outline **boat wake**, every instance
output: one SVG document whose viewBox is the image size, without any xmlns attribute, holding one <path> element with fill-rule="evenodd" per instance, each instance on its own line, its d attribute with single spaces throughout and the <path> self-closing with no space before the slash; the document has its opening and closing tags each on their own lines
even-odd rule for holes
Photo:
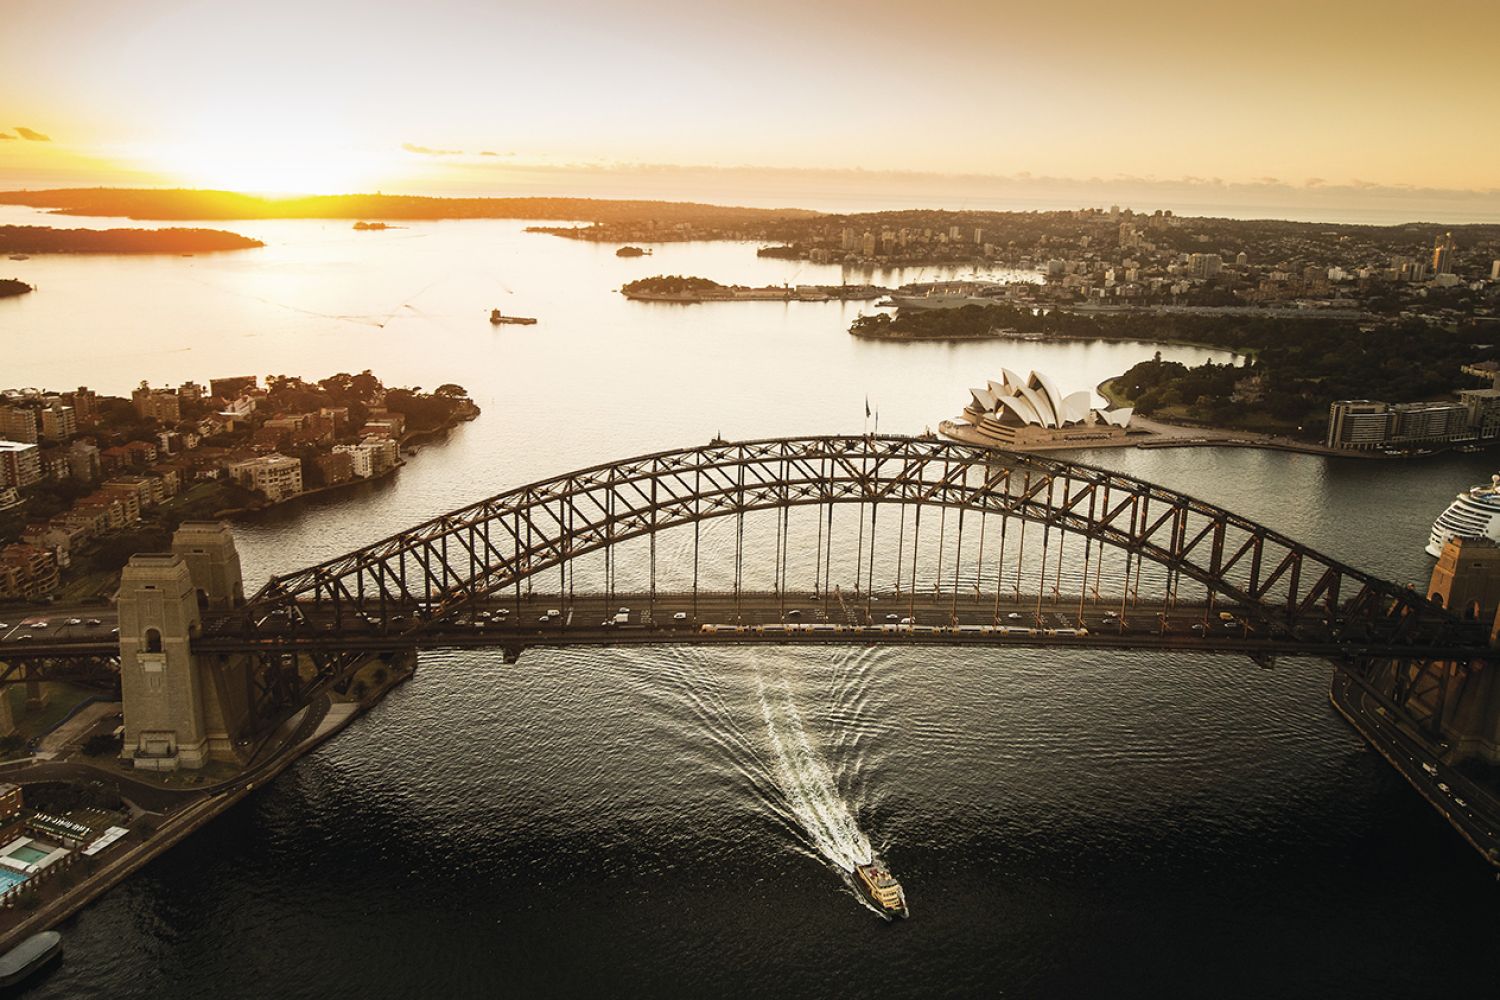
<svg viewBox="0 0 1500 1000">
<path fill-rule="evenodd" d="M 846 873 L 872 860 L 873 852 L 869 839 L 861 830 L 849 804 L 839 791 L 832 770 L 804 726 L 789 684 L 783 681 L 779 691 L 768 689 L 764 678 L 757 677 L 760 703 L 772 756 L 772 775 L 784 799 L 789 816 L 813 850 Z"/>
</svg>

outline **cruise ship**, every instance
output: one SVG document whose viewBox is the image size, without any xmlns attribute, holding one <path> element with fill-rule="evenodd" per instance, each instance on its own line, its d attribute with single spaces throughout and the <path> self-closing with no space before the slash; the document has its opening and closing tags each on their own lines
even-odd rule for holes
<svg viewBox="0 0 1500 1000">
<path fill-rule="evenodd" d="M 1494 475 L 1489 485 L 1478 485 L 1458 494 L 1456 499 L 1434 522 L 1426 550 L 1431 556 L 1440 557 L 1444 543 L 1453 537 L 1484 538 L 1500 541 L 1500 475 Z"/>
<path fill-rule="evenodd" d="M 876 907 L 887 920 L 896 914 L 904 918 L 910 915 L 901 885 L 878 860 L 870 863 L 857 865 L 855 869 L 855 880 L 861 891 Z"/>
</svg>

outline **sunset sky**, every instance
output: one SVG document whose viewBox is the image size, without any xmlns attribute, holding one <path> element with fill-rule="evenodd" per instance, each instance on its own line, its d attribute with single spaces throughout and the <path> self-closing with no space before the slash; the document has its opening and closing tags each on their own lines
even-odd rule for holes
<svg viewBox="0 0 1500 1000">
<path fill-rule="evenodd" d="M 1027 184 L 1157 184 L 1384 192 L 1418 188 L 1492 201 L 1500 185 L 1500 135 L 1491 106 L 1500 88 L 1500 2 L 1457 0 L 1423 9 L 1405 0 L 1121 3 L 1117 0 L 863 0 L 852 2 L 670 0 L 517 2 L 336 0 L 7 0 L 0 8 L 0 186 L 172 185 L 325 192 L 527 193 L 582 177 L 673 176 L 671 166 L 835 185 L 849 170 L 911 178 L 914 191 L 944 175 L 986 175 Z"/>
</svg>

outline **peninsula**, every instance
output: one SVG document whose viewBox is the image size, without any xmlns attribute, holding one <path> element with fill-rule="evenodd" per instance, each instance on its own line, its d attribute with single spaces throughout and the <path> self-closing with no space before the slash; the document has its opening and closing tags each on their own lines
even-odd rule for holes
<svg viewBox="0 0 1500 1000">
<path fill-rule="evenodd" d="M 492 219 L 578 220 L 596 223 L 627 224 L 647 230 L 664 227 L 655 239 L 683 239 L 683 233 L 701 232 L 696 238 L 717 238 L 717 231 L 729 227 L 818 217 L 818 213 L 806 210 L 726 207 L 687 202 L 536 197 L 502 198 L 458 198 L 373 194 L 267 197 L 218 190 L 90 188 L 0 192 L 0 203 L 44 208 L 61 215 L 120 217 L 144 220 L 365 219 L 407 220 Z M 573 235 L 565 227 L 558 235 Z"/>
<path fill-rule="evenodd" d="M 17 440 L 7 442 L 22 474 L 14 490 L 0 490 L 0 551 L 25 555 L 19 575 L 0 575 L 0 600 L 90 600 L 113 589 L 130 554 L 166 545 L 171 532 L 184 521 L 240 516 L 313 494 L 347 489 L 395 475 L 407 445 L 443 434 L 481 412 L 462 387 L 449 382 L 432 392 L 385 386 L 370 371 L 341 373 L 316 381 L 290 376 L 235 376 L 159 389 L 143 383 L 126 398 L 98 394 L 86 388 L 62 392 L 17 388 L 0 390 L 0 421 Z"/>
<path fill-rule="evenodd" d="M 224 231 L 193 228 L 92 230 L 88 229 L 60 229 L 38 226 L 0 226 L 0 252 L 33 254 L 56 253 L 145 254 L 192 253 L 259 248 L 265 245 L 260 241 Z"/>
<path fill-rule="evenodd" d="M 0 298 L 19 296 L 34 290 L 32 286 L 24 282 L 14 279 L 0 279 Z"/>
<path fill-rule="evenodd" d="M 872 285 L 790 285 L 753 287 L 722 284 L 707 278 L 664 275 L 635 280 L 624 285 L 619 289 L 626 298 L 638 301 L 685 303 L 699 303 L 711 301 L 816 301 L 876 299 L 889 293 L 889 289 Z"/>
</svg>

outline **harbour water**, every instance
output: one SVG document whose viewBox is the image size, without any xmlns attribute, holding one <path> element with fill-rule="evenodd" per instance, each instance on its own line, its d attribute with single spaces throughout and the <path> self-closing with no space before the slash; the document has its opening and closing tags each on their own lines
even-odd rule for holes
<svg viewBox="0 0 1500 1000">
<path fill-rule="evenodd" d="M 424 653 L 417 677 L 334 740 L 69 923 L 67 959 L 33 990 L 36 997 L 785 996 L 1443 996 L 1489 990 L 1497 888 L 1482 863 L 1327 706 L 1327 665 L 1289 660 L 1266 672 L 1239 658 L 1047 651 L 826 650 L 537 650 L 506 666 L 497 651 Z M 485 414 L 417 455 L 391 483 L 281 508 L 235 528 L 250 585 L 515 484 L 603 460 L 708 440 L 862 430 L 866 397 L 886 432 L 918 432 L 958 410 L 969 386 L 1006 368 L 1049 372 L 1066 391 L 1089 387 L 1152 354 L 1147 344 L 870 343 L 844 333 L 865 303 L 743 303 L 676 306 L 627 303 L 615 290 L 626 280 L 666 272 L 751 284 L 919 281 L 956 272 L 856 272 L 756 257 L 754 244 L 670 244 L 632 261 L 612 247 L 525 233 L 520 223 L 475 220 L 356 234 L 345 221 L 225 225 L 268 242 L 265 250 L 185 258 L 41 257 L 5 265 L 39 291 L 0 303 L 0 384 L 110 390 L 246 373 L 315 376 L 369 368 L 391 385 L 464 384 Z M 1343 462 L 1274 452 L 1121 449 L 1077 456 L 1214 501 L 1392 580 L 1426 580 L 1425 532 L 1453 493 L 1493 473 L 1492 456 L 1450 456 L 1412 463 Z M 875 853 L 905 884 L 914 919 L 889 926 L 863 906 L 844 874 Z M 535 327 L 490 327 L 493 308 L 540 318 Z M 1164 346 L 1164 356 L 1194 363 L 1221 354 Z M 46 223 L 46 217 L 5 208 L 0 223 Z M 706 532 L 709 553 L 733 540 Z"/>
</svg>

